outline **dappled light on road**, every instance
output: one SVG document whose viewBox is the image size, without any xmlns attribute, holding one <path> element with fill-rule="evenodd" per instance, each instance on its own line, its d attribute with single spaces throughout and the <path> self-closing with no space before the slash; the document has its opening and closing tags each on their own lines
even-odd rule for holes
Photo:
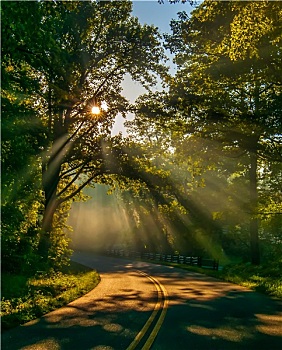
<svg viewBox="0 0 282 350">
<path fill-rule="evenodd" d="M 191 349 L 234 350 L 280 349 L 282 338 L 282 324 L 281 301 L 251 291 L 246 288 L 220 281 L 204 275 L 175 268 L 141 262 L 97 256 L 91 254 L 81 253 L 81 263 L 96 269 L 101 275 L 101 282 L 94 290 L 64 307 L 46 315 L 39 320 L 30 322 L 23 326 L 4 333 L 2 350 L 60 349 L 64 350 L 81 349 L 106 349 L 125 350 L 135 341 L 137 335 L 151 316 L 158 301 L 158 293 L 153 281 L 157 281 L 167 290 L 167 313 L 151 349 L 171 350 L 175 348 L 176 341 L 179 350 L 187 349 L 187 343 Z M 151 280 L 145 276 L 154 276 Z M 137 270 L 144 271 L 139 274 Z"/>
<path fill-rule="evenodd" d="M 222 338 L 223 339 L 234 342 L 240 342 L 247 338 L 251 338 L 250 334 L 248 334 L 243 326 L 240 327 L 240 326 L 236 329 L 230 327 L 212 328 L 203 327 L 196 325 L 192 325 L 188 327 L 187 326 L 187 330 L 192 333 L 202 336 L 206 336 L 209 337 L 214 340 L 218 338 Z"/>
<path fill-rule="evenodd" d="M 270 335 L 271 336 L 278 336 L 282 338 L 282 314 L 278 315 L 257 314 L 255 315 L 260 323 L 257 327 L 256 327 L 259 332 Z"/>
<path fill-rule="evenodd" d="M 61 348 L 60 344 L 56 339 L 48 338 L 50 339 L 43 340 L 31 345 L 28 345 L 20 349 L 25 350 L 39 350 L 37 349 L 48 350 L 50 349 L 55 350 L 60 350 Z"/>
</svg>

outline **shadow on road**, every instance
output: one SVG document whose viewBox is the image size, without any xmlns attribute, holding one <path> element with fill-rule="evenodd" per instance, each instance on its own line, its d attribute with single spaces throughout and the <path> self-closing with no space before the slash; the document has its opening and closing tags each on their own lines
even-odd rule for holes
<svg viewBox="0 0 282 350">
<path fill-rule="evenodd" d="M 99 262 L 92 259 L 91 266 L 96 268 L 105 282 L 105 289 L 99 287 L 82 298 L 37 320 L 4 333 L 2 337 L 2 350 L 29 349 L 72 349 L 76 350 L 91 349 L 99 350 L 126 349 L 149 317 L 156 302 L 156 293 L 150 281 L 139 274 L 134 270 L 139 269 L 157 278 L 167 290 L 169 297 L 169 305 L 165 321 L 152 348 L 160 350 L 186 349 L 199 350 L 205 349 L 210 350 L 267 349 L 272 350 L 281 349 L 282 341 L 282 331 L 281 300 L 276 300 L 235 285 L 227 283 L 199 274 L 162 266 L 115 259 L 98 258 Z M 138 288 L 129 288 L 129 281 L 134 281 Z M 119 288 L 115 290 L 115 282 Z"/>
</svg>

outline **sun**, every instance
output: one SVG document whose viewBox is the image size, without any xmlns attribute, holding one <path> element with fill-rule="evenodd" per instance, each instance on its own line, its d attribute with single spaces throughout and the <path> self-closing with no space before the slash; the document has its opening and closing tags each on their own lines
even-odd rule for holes
<svg viewBox="0 0 282 350">
<path fill-rule="evenodd" d="M 101 104 L 101 106 L 94 105 L 91 109 L 92 114 L 97 115 L 101 114 L 102 110 L 103 112 L 107 112 L 108 110 L 108 106 L 106 102 L 104 100 Z"/>
<path fill-rule="evenodd" d="M 98 115 L 99 113 L 100 115 L 100 111 L 101 112 L 99 107 L 97 106 L 93 106 L 91 110 L 92 114 Z"/>
</svg>

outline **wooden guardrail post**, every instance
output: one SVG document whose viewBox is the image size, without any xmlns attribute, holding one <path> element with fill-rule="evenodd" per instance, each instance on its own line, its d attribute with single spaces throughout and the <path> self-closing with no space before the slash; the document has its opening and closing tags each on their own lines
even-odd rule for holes
<svg viewBox="0 0 282 350">
<path fill-rule="evenodd" d="M 155 254 L 155 259 L 156 261 L 160 261 L 161 259 L 161 254 L 157 253 L 159 254 Z"/>
<path fill-rule="evenodd" d="M 198 257 L 197 265 L 200 267 L 202 267 L 202 257 Z"/>
</svg>

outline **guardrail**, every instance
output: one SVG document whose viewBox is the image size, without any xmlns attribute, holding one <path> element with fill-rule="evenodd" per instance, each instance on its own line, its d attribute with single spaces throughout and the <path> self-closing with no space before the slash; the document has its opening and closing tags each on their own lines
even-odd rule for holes
<svg viewBox="0 0 282 350">
<path fill-rule="evenodd" d="M 177 254 L 170 254 L 154 253 L 134 251 L 130 251 L 119 249 L 108 249 L 106 252 L 107 255 L 114 256 L 129 258 L 156 261 L 162 261 L 172 263 L 194 266 L 216 270 L 218 270 L 219 265 L 219 261 L 215 259 L 209 259 L 198 256 L 189 256 Z"/>
</svg>

